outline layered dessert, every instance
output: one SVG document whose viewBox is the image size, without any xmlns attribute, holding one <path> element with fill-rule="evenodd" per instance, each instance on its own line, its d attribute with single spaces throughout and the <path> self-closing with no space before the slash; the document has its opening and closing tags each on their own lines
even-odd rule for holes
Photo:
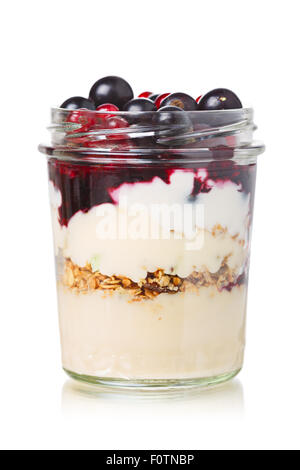
<svg viewBox="0 0 300 470">
<path fill-rule="evenodd" d="M 235 137 L 231 133 L 216 137 L 206 130 L 210 126 L 197 123 L 196 113 L 206 109 L 239 109 L 242 104 L 230 90 L 216 90 L 196 100 L 183 93 L 153 95 L 147 92 L 135 99 L 123 83 L 113 81 L 118 77 L 106 77 L 95 84 L 88 99 L 74 97 L 60 106 L 69 113 L 64 115 L 65 134 L 60 144 L 62 159 L 52 152 L 48 160 L 50 196 L 57 270 L 58 297 L 63 365 L 64 369 L 73 376 L 93 381 L 117 380 L 142 382 L 185 381 L 231 377 L 242 368 L 245 339 L 245 324 L 250 231 L 253 205 L 256 166 L 254 161 L 235 161 L 234 154 Z M 212 157 L 200 160 L 193 150 L 209 146 Z M 193 160 L 186 158 L 186 149 L 193 151 Z M 144 132 L 134 139 L 139 124 Z M 144 147 L 150 148 L 150 156 L 144 157 Z M 75 157 L 74 148 L 80 149 L 80 158 Z M 177 147 L 175 160 L 170 150 Z M 102 80 L 111 85 L 105 89 Z M 149 113 L 152 127 L 149 133 Z M 73 153 L 67 159 L 69 147 Z"/>
</svg>

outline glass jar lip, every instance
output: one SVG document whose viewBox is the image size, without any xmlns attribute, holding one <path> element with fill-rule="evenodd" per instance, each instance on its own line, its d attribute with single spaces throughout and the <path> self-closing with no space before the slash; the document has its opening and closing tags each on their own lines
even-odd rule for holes
<svg viewBox="0 0 300 470">
<path fill-rule="evenodd" d="M 265 148 L 261 142 L 253 141 L 252 135 L 256 128 L 253 119 L 253 108 L 243 108 L 223 110 L 168 111 L 167 119 L 154 119 L 160 114 L 156 111 L 125 112 L 121 111 L 102 111 L 83 109 L 73 110 L 55 107 L 51 109 L 52 122 L 48 129 L 51 131 L 52 141 L 50 145 L 40 145 L 39 150 L 46 155 L 65 160 L 79 161 L 83 160 L 95 163 L 101 163 L 120 160 L 140 164 L 146 161 L 154 163 L 163 162 L 183 162 L 209 161 L 216 158 L 243 160 L 255 157 L 263 152 Z M 123 117 L 126 125 L 112 128 L 108 124 L 107 119 L 114 116 Z M 82 116 L 73 120 L 68 119 L 71 113 L 82 112 Z M 184 113 L 185 117 L 178 119 L 179 115 Z"/>
<path fill-rule="evenodd" d="M 112 111 L 92 110 L 84 108 L 76 109 L 69 109 L 52 106 L 50 111 L 56 112 L 60 112 L 68 114 L 74 112 L 78 112 L 83 111 L 91 114 L 94 113 L 97 115 L 105 115 L 109 114 L 114 115 L 125 115 L 130 116 L 130 115 L 134 116 L 139 115 L 156 115 L 159 110 L 153 111 L 134 111 L 136 112 L 119 110 L 117 111 Z M 245 107 L 241 108 L 232 109 L 212 110 L 193 110 L 191 111 L 181 110 L 188 114 L 195 115 L 199 114 L 203 115 L 207 113 L 208 114 L 234 114 L 239 113 L 247 115 L 253 115 L 254 111 L 254 107 Z M 179 111 L 168 111 L 168 113 L 173 114 Z"/>
<path fill-rule="evenodd" d="M 165 157 L 160 150 L 139 149 L 135 152 L 115 151 L 99 149 L 70 149 L 55 147 L 50 145 L 42 144 L 38 145 L 38 150 L 50 158 L 72 162 L 78 162 L 83 161 L 92 164 L 130 164 L 135 165 L 152 164 L 163 165 L 183 164 L 192 164 L 204 162 L 209 162 L 213 160 L 220 161 L 229 159 L 240 163 L 244 162 L 248 164 L 256 162 L 256 158 L 265 151 L 265 145 L 259 141 L 255 141 L 247 147 L 243 148 L 232 149 L 232 153 L 229 157 L 225 148 L 222 155 L 222 148 L 218 157 L 213 150 L 208 148 L 194 149 L 170 149 L 165 153 Z"/>
</svg>

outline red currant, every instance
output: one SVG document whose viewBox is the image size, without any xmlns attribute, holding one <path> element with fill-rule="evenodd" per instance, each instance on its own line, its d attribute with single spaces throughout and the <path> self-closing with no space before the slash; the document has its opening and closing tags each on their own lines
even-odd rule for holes
<svg viewBox="0 0 300 470">
<path fill-rule="evenodd" d="M 67 122 L 79 124 L 83 127 L 87 128 L 95 124 L 95 119 L 92 113 L 84 109 L 80 109 L 73 111 L 69 114 L 67 118 Z"/>
<path fill-rule="evenodd" d="M 97 116 L 102 120 L 110 117 L 114 115 L 114 113 L 119 111 L 119 108 L 115 105 L 110 103 L 106 103 L 97 107 L 96 111 L 98 111 L 102 113 Z"/>
<path fill-rule="evenodd" d="M 91 127 L 95 125 L 95 118 L 93 112 L 90 112 L 85 109 L 80 109 L 70 112 L 66 121 L 72 123 L 79 124 L 81 128 L 67 131 L 68 138 L 71 138 L 74 143 L 84 143 L 86 141 L 86 137 L 76 137 L 77 132 L 83 133 L 87 133 L 90 131 Z"/>
<path fill-rule="evenodd" d="M 125 128 L 129 125 L 127 121 L 121 117 L 115 116 L 108 118 L 106 122 L 107 128 L 113 129 L 118 128 Z"/>
<path fill-rule="evenodd" d="M 106 122 L 107 119 L 113 116 L 115 112 L 119 111 L 119 109 L 116 105 L 109 103 L 105 103 L 103 104 L 98 106 L 96 110 L 97 111 L 99 111 L 99 114 L 97 114 L 97 121 L 103 128 L 107 127 Z"/>
<path fill-rule="evenodd" d="M 129 126 L 128 122 L 124 119 L 120 117 L 116 116 L 112 117 L 110 117 L 106 122 L 106 128 L 111 129 L 124 129 L 128 127 Z M 117 140 L 117 141 L 121 140 L 125 140 L 130 139 L 128 135 L 124 133 L 115 133 L 117 134 L 113 134 L 107 135 L 108 140 Z"/>
<path fill-rule="evenodd" d="M 151 94 L 152 96 L 152 92 L 146 91 L 138 95 L 138 98 L 148 98 Z"/>
<path fill-rule="evenodd" d="M 107 112 L 114 112 L 119 111 L 119 108 L 115 105 L 110 103 L 106 103 L 97 107 L 96 111 Z"/>
<path fill-rule="evenodd" d="M 164 93 L 162 94 L 161 94 L 156 98 L 155 103 L 156 108 L 159 109 L 162 101 L 164 101 L 162 100 L 171 94 L 169 93 Z"/>
</svg>

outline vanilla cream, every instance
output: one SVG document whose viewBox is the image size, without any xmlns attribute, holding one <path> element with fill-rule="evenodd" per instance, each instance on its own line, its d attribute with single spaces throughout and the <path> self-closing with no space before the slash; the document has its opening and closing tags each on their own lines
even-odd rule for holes
<svg viewBox="0 0 300 470">
<path fill-rule="evenodd" d="M 152 379 L 193 378 L 210 377 L 240 369 L 243 361 L 246 305 L 246 288 L 242 286 L 233 288 L 231 292 L 225 290 L 220 292 L 215 288 L 200 288 L 198 293 L 161 294 L 156 299 L 149 301 L 131 302 L 129 296 L 117 293 L 109 294 L 98 291 L 78 295 L 60 284 L 58 288 L 58 295 L 63 367 L 78 374 L 102 377 L 129 379 Z"/>
</svg>

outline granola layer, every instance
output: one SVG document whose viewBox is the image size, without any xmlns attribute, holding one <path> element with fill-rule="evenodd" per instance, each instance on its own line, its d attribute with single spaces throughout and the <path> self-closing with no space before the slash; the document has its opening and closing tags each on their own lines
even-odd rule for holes
<svg viewBox="0 0 300 470">
<path fill-rule="evenodd" d="M 119 275 L 108 276 L 98 271 L 94 272 L 90 264 L 86 264 L 85 268 L 75 264 L 69 259 L 65 259 L 65 264 L 63 281 L 64 285 L 79 293 L 84 293 L 95 290 L 125 292 L 130 294 L 135 300 L 148 299 L 152 299 L 163 293 L 172 294 L 189 291 L 195 291 L 201 287 L 215 287 L 219 290 L 226 288 L 232 287 L 235 283 L 242 284 L 244 280 L 241 276 L 237 276 L 232 269 L 230 269 L 225 258 L 222 263 L 220 268 L 216 273 L 212 273 L 207 270 L 200 272 L 193 271 L 189 276 L 183 278 L 175 274 L 166 274 L 163 269 L 158 269 L 153 273 L 148 272 L 147 277 L 136 282 L 125 276 Z"/>
</svg>

